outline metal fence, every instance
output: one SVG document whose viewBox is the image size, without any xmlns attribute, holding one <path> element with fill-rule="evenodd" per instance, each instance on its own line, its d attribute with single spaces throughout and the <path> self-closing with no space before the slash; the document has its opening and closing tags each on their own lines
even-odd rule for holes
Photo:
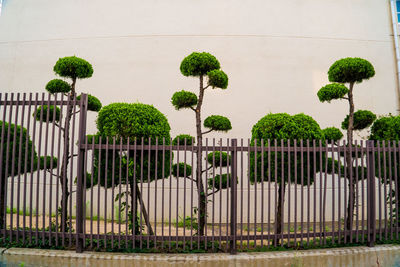
<svg viewBox="0 0 400 267">
<path fill-rule="evenodd" d="M 80 99 L 70 95 L 0 94 L 1 137 L 0 148 L 0 238 L 3 243 L 75 248 L 79 252 L 86 250 L 177 251 L 226 251 L 232 252 L 282 246 L 297 248 L 312 246 L 363 243 L 373 246 L 375 242 L 399 239 L 399 186 L 398 182 L 400 153 L 400 143 L 361 141 L 350 146 L 324 140 L 280 140 L 204 139 L 201 148 L 192 140 L 179 140 L 151 138 L 130 139 L 86 136 L 87 95 L 82 95 Z M 66 124 L 68 110 L 73 115 Z"/>
</svg>

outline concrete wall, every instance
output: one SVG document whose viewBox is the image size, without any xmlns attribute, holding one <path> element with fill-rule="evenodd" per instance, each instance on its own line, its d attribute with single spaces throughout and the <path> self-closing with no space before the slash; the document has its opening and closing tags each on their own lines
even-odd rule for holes
<svg viewBox="0 0 400 267">
<path fill-rule="evenodd" d="M 11 0 L 6 2 L 0 20 L 0 91 L 42 92 L 46 83 L 54 77 L 52 68 L 59 57 L 74 55 L 85 58 L 94 65 L 94 74 L 92 78 L 78 82 L 78 90 L 98 96 L 105 105 L 115 101 L 148 103 L 154 105 L 167 115 L 172 128 L 172 136 L 182 132 L 194 134 L 194 116 L 191 111 L 175 111 L 170 102 L 170 98 L 175 91 L 184 89 L 196 92 L 198 81 L 180 75 L 179 66 L 182 59 L 193 51 L 209 51 L 220 60 L 223 69 L 230 77 L 228 90 L 210 90 L 205 93 L 204 117 L 213 114 L 225 115 L 231 118 L 233 129 L 229 134 L 213 136 L 249 137 L 251 128 L 261 117 L 270 112 L 306 113 L 313 116 L 323 126 L 339 126 L 347 111 L 347 105 L 343 100 L 328 104 L 319 103 L 316 92 L 328 82 L 326 73 L 330 65 L 339 58 L 356 56 L 368 59 L 375 67 L 377 76 L 355 88 L 356 109 L 370 109 L 378 114 L 397 113 L 396 73 L 392 37 L 389 1 L 375 0 L 298 0 L 278 1 L 268 0 L 247 1 L 233 0 L 229 1 L 159 0 L 138 1 L 118 0 L 113 1 L 99 0 L 70 1 L 52 0 Z M 89 117 L 89 130 L 95 132 L 95 113 Z"/>
</svg>

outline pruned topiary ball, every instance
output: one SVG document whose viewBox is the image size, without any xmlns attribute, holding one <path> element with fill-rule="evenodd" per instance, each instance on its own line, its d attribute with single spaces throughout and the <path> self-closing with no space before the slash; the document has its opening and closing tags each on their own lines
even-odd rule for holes
<svg viewBox="0 0 400 267">
<path fill-rule="evenodd" d="M 261 144 L 261 138 L 265 141 L 269 139 L 277 139 L 278 141 L 282 140 L 286 141 L 287 140 L 301 139 L 305 140 L 307 139 L 312 140 L 314 139 L 319 140 L 323 140 L 323 135 L 319 125 L 313 118 L 309 116 L 302 113 L 298 114 L 292 116 L 286 113 L 277 113 L 275 114 L 269 114 L 260 119 L 252 128 L 252 142 L 257 139 L 259 144 Z"/>
<path fill-rule="evenodd" d="M 182 90 L 174 93 L 171 99 L 171 101 L 174 107 L 178 110 L 184 108 L 190 108 L 195 106 L 196 104 L 197 106 L 198 100 L 197 95 L 191 92 L 186 91 Z"/>
<path fill-rule="evenodd" d="M 207 117 L 204 122 L 204 127 L 209 128 L 212 130 L 217 131 L 223 131 L 225 132 L 232 129 L 231 123 L 228 118 L 218 115 L 213 115 L 208 117 Z"/>
<path fill-rule="evenodd" d="M 347 57 L 349 58 L 344 58 L 337 61 L 329 68 L 328 75 L 329 81 L 334 82 L 345 83 L 362 82 L 362 80 L 371 78 L 375 75 L 375 71 L 373 65 L 368 61 L 364 59 L 360 58 L 353 58 Z"/>
<path fill-rule="evenodd" d="M 324 101 L 330 102 L 331 100 L 343 98 L 349 91 L 347 87 L 342 84 L 337 83 L 333 83 L 327 85 L 323 87 L 318 91 L 317 95 L 321 103 L 322 102 L 326 102 Z"/>
<path fill-rule="evenodd" d="M 46 106 L 39 106 L 33 114 L 34 118 L 38 121 L 46 122 L 47 120 L 50 122 L 56 121 L 57 123 L 60 119 L 60 116 L 61 112 L 60 108 L 52 106 L 51 104 L 49 108 L 49 106 L 45 105 Z M 49 115 L 47 119 L 47 114 Z"/>
<path fill-rule="evenodd" d="M 218 87 L 216 88 L 226 89 L 228 85 L 228 76 L 221 70 L 212 70 L 207 73 L 207 75 L 209 79 L 209 85 L 213 87 L 213 88 Z"/>
<path fill-rule="evenodd" d="M 371 136 L 368 138 L 371 140 L 385 140 L 396 141 L 400 140 L 400 116 L 394 116 L 390 115 L 388 116 L 382 117 L 374 121 L 374 122 L 371 127 Z"/>
<path fill-rule="evenodd" d="M 170 140 L 170 126 L 166 117 L 161 112 L 151 105 L 136 103 L 131 104 L 125 103 L 113 103 L 102 108 L 98 114 L 97 123 L 97 127 L 100 133 L 104 136 L 122 138 L 125 140 L 130 137 L 132 141 L 136 137 L 139 141 L 143 136 L 146 141 L 150 136 L 154 142 L 156 138 Z"/>
<path fill-rule="evenodd" d="M 53 79 L 47 83 L 45 88 L 48 92 L 52 94 L 57 93 L 66 93 L 70 92 L 71 88 L 70 84 L 60 79 Z"/>
<path fill-rule="evenodd" d="M 102 106 L 102 105 L 99 99 L 94 96 L 87 94 L 88 98 L 88 105 L 87 110 L 92 111 L 99 112 Z M 81 95 L 80 94 L 77 98 L 77 100 L 79 100 L 81 99 Z"/>
<path fill-rule="evenodd" d="M 205 75 L 210 71 L 215 70 L 220 68 L 220 64 L 216 57 L 210 54 L 211 53 L 201 52 L 193 52 L 193 53 L 183 59 L 180 66 L 181 73 L 185 76 L 196 76 Z"/>
<path fill-rule="evenodd" d="M 187 177 L 192 175 L 192 169 L 191 165 L 190 165 L 182 162 L 178 164 L 174 164 L 172 167 L 172 175 L 175 177 Z"/>
<path fill-rule="evenodd" d="M 338 141 L 343 137 L 343 133 L 338 128 L 334 127 L 329 127 L 324 129 L 323 128 L 322 132 L 325 138 L 329 143 L 332 141 Z"/>
<path fill-rule="evenodd" d="M 81 58 L 79 58 L 75 56 L 70 56 L 72 57 L 66 57 L 58 59 L 53 69 L 55 73 L 62 77 L 68 77 L 73 79 L 78 78 L 80 79 L 87 78 L 91 77 L 93 73 L 93 69 L 91 64 L 85 60 Z"/>
<path fill-rule="evenodd" d="M 362 130 L 368 127 L 375 121 L 376 117 L 376 115 L 370 111 L 366 110 L 359 110 L 354 113 L 354 118 L 353 129 L 356 130 Z M 348 114 L 342 123 L 342 129 L 347 130 L 348 128 L 349 119 L 349 115 Z"/>
<path fill-rule="evenodd" d="M 227 152 L 216 151 L 208 154 L 206 160 L 207 158 L 208 163 L 216 167 L 225 167 L 231 164 L 231 155 L 228 155 Z M 229 161 L 228 159 L 229 157 Z"/>
<path fill-rule="evenodd" d="M 211 190 L 218 190 L 227 189 L 227 188 L 232 186 L 231 175 L 225 174 L 219 175 L 221 174 L 217 174 L 215 177 L 211 178 L 208 179 L 208 188 Z M 236 183 L 238 183 L 238 179 L 236 179 Z"/>
<path fill-rule="evenodd" d="M 190 135 L 186 134 L 182 134 L 175 137 L 172 142 L 173 145 L 178 145 L 178 144 L 182 146 L 186 144 L 187 145 L 189 146 L 193 144 L 194 142 L 194 137 Z"/>
</svg>

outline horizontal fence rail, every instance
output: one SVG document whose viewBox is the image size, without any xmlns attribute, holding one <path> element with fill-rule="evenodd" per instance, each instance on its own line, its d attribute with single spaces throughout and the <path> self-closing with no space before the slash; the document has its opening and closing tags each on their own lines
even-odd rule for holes
<svg viewBox="0 0 400 267">
<path fill-rule="evenodd" d="M 350 146 L 344 142 L 336 142 L 325 140 L 282 140 L 204 139 L 200 147 L 195 140 L 186 139 L 101 137 L 86 134 L 87 96 L 31 94 L 0 94 L 0 240 L 5 244 L 19 244 L 49 247 L 74 248 L 79 252 L 84 250 L 145 251 L 223 251 L 232 253 L 278 247 L 302 248 L 346 244 L 366 244 L 372 246 L 377 242 L 399 239 L 399 176 L 400 142 L 359 141 Z"/>
</svg>

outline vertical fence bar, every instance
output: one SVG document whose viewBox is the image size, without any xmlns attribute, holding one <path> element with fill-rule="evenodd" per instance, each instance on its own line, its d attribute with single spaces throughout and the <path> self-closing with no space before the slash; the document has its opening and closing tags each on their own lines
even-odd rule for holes
<svg viewBox="0 0 400 267">
<path fill-rule="evenodd" d="M 84 168 L 85 164 L 85 150 L 82 143 L 85 143 L 86 133 L 86 123 L 87 95 L 82 93 L 80 101 L 80 107 L 79 130 L 79 137 L 78 144 L 79 148 L 78 153 L 78 165 L 77 176 L 76 199 L 76 253 L 83 253 L 83 248 L 85 241 L 85 236 L 83 232 L 83 210 L 84 206 L 83 199 L 84 188 L 83 180 L 83 176 L 86 171 Z"/>
<path fill-rule="evenodd" d="M 376 201 L 375 196 L 375 171 L 374 148 L 374 141 L 367 141 L 368 155 L 368 183 L 367 187 L 368 203 L 368 245 L 369 247 L 373 247 L 375 242 L 375 226 L 376 222 L 375 205 Z"/>
<path fill-rule="evenodd" d="M 230 223 L 230 236 L 231 234 L 230 241 L 230 252 L 232 255 L 236 254 L 237 249 L 236 246 L 237 224 L 236 220 L 237 218 L 237 191 L 236 193 L 237 187 L 237 139 L 232 139 L 231 142 L 231 177 L 231 209 L 230 216 L 231 214 Z"/>
<path fill-rule="evenodd" d="M 20 138 L 19 142 L 18 163 L 18 179 L 17 184 L 18 182 L 17 189 L 17 217 L 16 226 L 17 232 L 16 241 L 19 242 L 20 219 L 20 196 L 21 176 L 21 171 L 22 165 L 21 167 L 22 161 L 22 141 L 23 134 L 22 131 L 19 137 Z M 26 95 L 24 92 L 23 97 L 22 104 L 21 125 L 21 129 L 23 132 L 24 127 L 25 115 Z M 26 135 L 29 135 L 28 131 Z M 26 166 L 26 161 L 25 164 Z"/>
<path fill-rule="evenodd" d="M 7 103 L 8 94 L 7 93 L 3 94 L 0 93 L 0 100 L 3 100 L 3 95 L 4 97 L 3 114 L 2 123 L 1 121 L 2 126 L 1 131 L 0 154 L 0 162 L 2 163 L 4 159 L 3 160 L 4 146 L 4 140 L 6 119 Z M 0 207 L 1 205 L 0 211 L 1 213 L 1 208 L 4 208 L 6 203 L 5 194 L 6 189 L 5 188 L 6 183 L 7 175 L 2 175 L 3 173 L 3 168 L 5 168 L 6 167 L 2 165 L 4 164 L 0 164 L 0 196 Z M 5 224 L 6 219 L 5 217 L 1 219 L 0 224 L 1 237 L 3 238 L 7 237 L 5 236 L 6 222 Z"/>
</svg>

